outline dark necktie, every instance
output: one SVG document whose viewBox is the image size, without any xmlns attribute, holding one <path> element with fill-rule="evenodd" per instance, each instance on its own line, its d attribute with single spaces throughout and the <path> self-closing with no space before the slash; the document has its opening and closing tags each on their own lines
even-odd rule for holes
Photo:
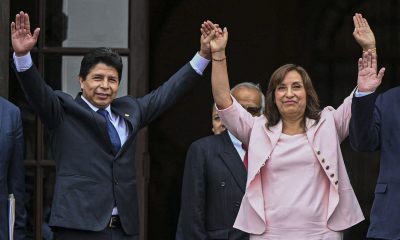
<svg viewBox="0 0 400 240">
<path fill-rule="evenodd" d="M 248 169 L 248 149 L 246 145 L 242 144 L 242 147 L 245 151 L 244 160 L 243 158 L 243 163 L 247 171 Z"/>
<path fill-rule="evenodd" d="M 96 112 L 98 113 L 104 117 L 106 121 L 107 130 L 110 140 L 112 144 L 114 154 L 117 154 L 121 147 L 121 142 L 117 131 L 109 119 L 108 114 L 108 112 L 104 109 L 100 109 Z"/>
</svg>

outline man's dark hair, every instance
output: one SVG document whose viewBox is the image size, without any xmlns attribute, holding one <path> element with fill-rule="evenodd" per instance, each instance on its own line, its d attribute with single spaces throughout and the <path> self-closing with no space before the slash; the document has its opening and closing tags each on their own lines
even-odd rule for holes
<svg viewBox="0 0 400 240">
<path fill-rule="evenodd" d="M 109 48 L 103 47 L 99 48 L 97 48 L 90 52 L 85 55 L 81 62 L 81 65 L 79 75 L 83 80 L 85 80 L 90 71 L 93 67 L 99 63 L 104 63 L 104 64 L 112 67 L 115 68 L 118 73 L 119 81 L 121 81 L 122 69 L 123 67 L 122 60 L 119 54 L 113 50 Z"/>
</svg>

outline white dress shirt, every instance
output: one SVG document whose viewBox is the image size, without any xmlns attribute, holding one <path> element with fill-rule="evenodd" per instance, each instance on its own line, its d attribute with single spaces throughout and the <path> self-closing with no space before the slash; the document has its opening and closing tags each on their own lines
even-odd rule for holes
<svg viewBox="0 0 400 240">
<path fill-rule="evenodd" d="M 359 92 L 358 89 L 355 91 L 355 97 L 362 97 L 370 94 L 374 92 L 375 91 L 371 92 Z"/>
<path fill-rule="evenodd" d="M 126 141 L 129 135 L 129 130 L 127 125 L 124 119 L 111 111 L 111 105 L 110 105 L 104 109 L 108 112 L 108 117 L 111 122 L 117 131 L 121 144 L 121 148 L 123 145 Z M 90 103 L 82 94 L 81 97 L 89 106 L 93 111 L 98 112 L 99 108 Z"/>
<path fill-rule="evenodd" d="M 227 130 L 225 131 L 228 131 L 229 136 L 233 144 L 239 155 L 243 162 L 244 159 L 245 151 L 242 147 L 242 143 L 231 133 Z"/>
</svg>

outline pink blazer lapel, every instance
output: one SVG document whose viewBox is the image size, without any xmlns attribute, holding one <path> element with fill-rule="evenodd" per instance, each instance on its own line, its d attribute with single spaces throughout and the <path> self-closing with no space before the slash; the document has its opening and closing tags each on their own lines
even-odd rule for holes
<svg viewBox="0 0 400 240">
<path fill-rule="evenodd" d="M 253 226 L 258 229 L 263 229 L 266 223 L 264 208 L 264 201 L 262 189 L 262 184 L 261 179 L 260 170 L 270 158 L 270 156 L 274 148 L 277 143 L 282 132 L 282 123 L 281 121 L 276 125 L 267 130 L 265 123 L 265 118 L 261 118 L 256 121 L 255 125 L 260 124 L 264 131 L 259 131 L 252 132 L 249 147 L 249 163 L 248 178 L 246 188 L 246 193 L 245 197 L 248 201 L 249 204 L 256 214 L 257 216 L 262 222 L 259 227 Z M 253 129 L 260 129 L 260 127 L 254 126 Z"/>
<path fill-rule="evenodd" d="M 247 185 L 251 183 L 255 176 L 259 174 L 261 169 L 269 159 L 272 152 L 279 139 L 282 132 L 282 123 L 281 121 L 276 125 L 267 130 L 265 123 L 265 118 L 258 119 L 252 129 L 259 129 L 261 128 L 255 125 L 263 125 L 261 126 L 264 131 L 257 131 L 252 132 L 248 152 L 249 150 L 249 161 L 248 178 Z"/>
</svg>

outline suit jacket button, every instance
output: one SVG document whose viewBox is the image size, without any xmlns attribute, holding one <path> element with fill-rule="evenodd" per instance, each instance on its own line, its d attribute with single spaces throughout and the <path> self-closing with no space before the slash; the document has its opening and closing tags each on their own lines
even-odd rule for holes
<svg viewBox="0 0 400 240">
<path fill-rule="evenodd" d="M 325 163 L 325 159 L 324 158 L 320 161 L 323 163 Z"/>
<path fill-rule="evenodd" d="M 333 178 L 334 176 L 334 174 L 331 174 L 330 177 Z"/>
<path fill-rule="evenodd" d="M 328 166 L 326 166 L 325 169 L 327 170 L 331 167 Z"/>
<path fill-rule="evenodd" d="M 318 155 L 320 155 L 320 151 L 318 149 L 317 154 Z"/>
<path fill-rule="evenodd" d="M 221 182 L 220 185 L 221 187 L 225 187 L 225 182 Z"/>
<path fill-rule="evenodd" d="M 236 207 L 240 207 L 240 202 L 237 201 L 235 204 Z"/>
<path fill-rule="evenodd" d="M 339 184 L 338 183 L 338 181 L 335 181 L 335 185 Z"/>
<path fill-rule="evenodd" d="M 117 185 L 119 184 L 117 183 L 119 183 L 117 178 L 114 179 L 114 184 Z"/>
</svg>

